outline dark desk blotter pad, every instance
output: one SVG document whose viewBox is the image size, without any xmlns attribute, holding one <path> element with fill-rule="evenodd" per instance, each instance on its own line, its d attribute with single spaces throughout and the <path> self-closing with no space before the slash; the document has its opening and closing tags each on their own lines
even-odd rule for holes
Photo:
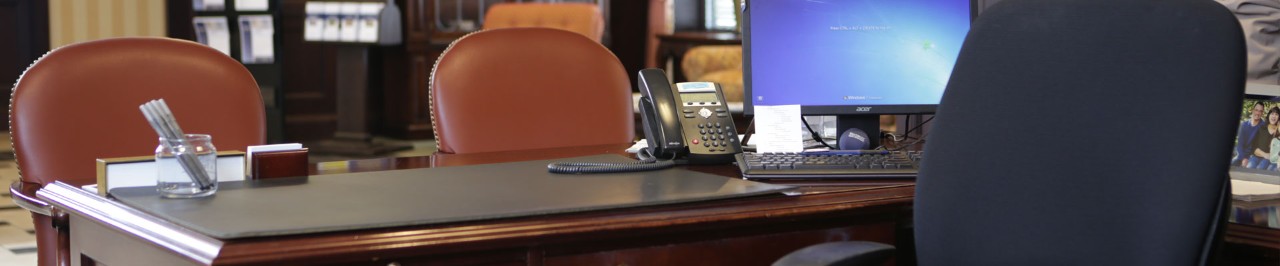
<svg viewBox="0 0 1280 266">
<path fill-rule="evenodd" d="M 212 237 L 226 239 L 432 224 L 655 205 L 759 195 L 783 191 L 791 187 L 753 182 L 679 169 L 631 173 L 568 175 L 549 174 L 546 170 L 547 163 L 555 161 L 577 161 L 600 162 L 629 160 L 615 154 L 562 159 L 481 165 L 282 178 L 253 181 L 221 183 L 215 196 L 196 199 L 162 199 L 152 187 L 113 188 L 109 193 L 122 203 Z"/>
</svg>

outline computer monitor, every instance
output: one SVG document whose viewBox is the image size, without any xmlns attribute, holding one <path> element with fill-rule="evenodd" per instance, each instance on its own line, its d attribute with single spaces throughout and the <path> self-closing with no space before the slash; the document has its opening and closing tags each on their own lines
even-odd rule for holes
<svg viewBox="0 0 1280 266">
<path fill-rule="evenodd" d="M 753 107 L 759 105 L 801 105 L 802 115 L 837 115 L 837 133 L 856 126 L 866 132 L 873 148 L 879 146 L 879 114 L 912 114 L 933 113 L 938 105 L 971 22 L 975 3 L 968 0 L 755 0 L 744 5 L 743 20 L 744 66 L 744 113 L 754 115 Z"/>
</svg>

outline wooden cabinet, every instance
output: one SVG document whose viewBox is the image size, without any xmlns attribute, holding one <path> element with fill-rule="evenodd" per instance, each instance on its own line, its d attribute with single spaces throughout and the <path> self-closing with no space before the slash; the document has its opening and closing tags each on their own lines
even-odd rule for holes
<svg viewBox="0 0 1280 266">
<path fill-rule="evenodd" d="M 370 110 L 375 113 L 382 113 L 381 119 L 373 119 L 380 122 L 375 130 L 384 135 L 404 139 L 421 139 L 433 137 L 428 103 L 430 72 L 436 58 L 458 34 L 448 34 L 437 30 L 433 21 L 435 10 L 435 0 L 401 0 L 396 2 L 402 7 L 402 26 L 405 33 L 403 45 L 382 48 L 380 52 L 382 89 L 381 110 Z"/>
<path fill-rule="evenodd" d="M 0 40 L 6 40 L 0 42 L 0 81 L 11 86 L 29 65 L 49 50 L 49 29 L 48 2 L 42 1 L 0 0 L 0 25 L 6 25 L 0 28 Z M 0 98 L 4 102 L 9 102 L 10 94 L 5 92 Z M 9 121 L 5 119 L 2 126 L 7 130 Z M 2 111 L 7 117 L 8 109 Z"/>
<path fill-rule="evenodd" d="M 381 110 L 371 110 L 371 113 L 380 114 L 378 119 L 371 119 L 379 124 L 376 129 L 381 136 L 408 139 L 434 138 L 431 129 L 431 118 L 429 101 L 431 69 L 444 50 L 455 40 L 484 26 L 484 11 L 494 4 L 521 1 L 514 0 L 397 0 L 403 16 L 404 44 L 398 46 L 382 47 L 375 57 L 380 61 L 381 80 L 369 87 L 376 91 L 381 87 L 381 106 Z M 614 51 L 627 67 L 628 72 L 637 72 L 644 64 L 644 45 L 609 45 L 609 38 L 616 36 L 631 43 L 643 43 L 644 31 L 613 32 L 613 24 L 625 23 L 630 30 L 633 23 L 643 27 L 648 17 L 645 1 L 633 1 L 627 3 L 605 0 L 575 0 L 600 5 L 606 22 L 604 43 Z M 632 13 L 620 16 L 628 22 L 618 22 L 611 11 L 631 7 Z"/>
<path fill-rule="evenodd" d="M 429 89 L 431 70 L 436 60 L 452 41 L 482 26 L 484 10 L 496 3 L 507 2 L 538 2 L 532 0 L 395 0 L 401 11 L 404 43 L 396 46 L 376 46 L 370 49 L 367 74 L 369 78 L 368 117 L 370 131 L 375 135 L 403 139 L 424 139 L 433 137 L 429 108 Z M 336 76 L 345 75 L 334 70 L 336 44 L 302 42 L 302 25 L 305 14 L 304 6 L 307 0 L 281 0 L 281 59 L 286 65 L 283 76 L 285 86 L 283 93 L 285 141 L 308 142 L 332 137 L 336 129 Z M 575 0 L 562 2 L 591 2 L 601 5 L 607 22 L 604 44 L 618 56 L 630 74 L 644 68 L 648 13 L 648 1 Z"/>
</svg>

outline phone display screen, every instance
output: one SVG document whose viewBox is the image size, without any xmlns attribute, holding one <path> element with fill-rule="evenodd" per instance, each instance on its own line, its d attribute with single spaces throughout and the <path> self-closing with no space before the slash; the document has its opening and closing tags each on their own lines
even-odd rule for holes
<svg viewBox="0 0 1280 266">
<path fill-rule="evenodd" d="M 708 103 L 713 102 L 718 102 L 719 100 L 715 93 L 681 93 L 680 96 L 684 102 L 704 102 Z"/>
</svg>

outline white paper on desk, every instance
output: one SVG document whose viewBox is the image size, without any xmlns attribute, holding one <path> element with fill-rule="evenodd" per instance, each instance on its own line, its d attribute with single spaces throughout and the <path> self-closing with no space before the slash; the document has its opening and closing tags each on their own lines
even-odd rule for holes
<svg viewBox="0 0 1280 266">
<path fill-rule="evenodd" d="M 757 152 L 803 152 L 803 135 L 800 129 L 802 127 L 800 105 L 758 106 L 754 106 L 755 115 L 754 116 L 756 133 L 750 141 L 757 147 Z"/>
<path fill-rule="evenodd" d="M 1233 198 L 1246 201 L 1265 200 L 1280 198 L 1280 185 L 1271 184 L 1259 182 L 1230 179 Z"/>
<path fill-rule="evenodd" d="M 239 17 L 241 36 L 241 58 L 242 62 L 248 64 L 259 63 L 268 64 L 274 62 L 274 33 L 273 20 L 270 15 L 247 15 Z"/>
<path fill-rule="evenodd" d="M 646 139 L 641 139 L 633 143 L 634 144 L 625 150 L 625 151 L 629 153 L 637 153 L 641 150 L 647 148 L 648 148 L 648 143 Z"/>
<path fill-rule="evenodd" d="M 193 20 L 197 42 L 207 45 L 229 56 L 230 56 L 230 36 L 228 24 L 226 17 L 194 17 Z"/>
</svg>

